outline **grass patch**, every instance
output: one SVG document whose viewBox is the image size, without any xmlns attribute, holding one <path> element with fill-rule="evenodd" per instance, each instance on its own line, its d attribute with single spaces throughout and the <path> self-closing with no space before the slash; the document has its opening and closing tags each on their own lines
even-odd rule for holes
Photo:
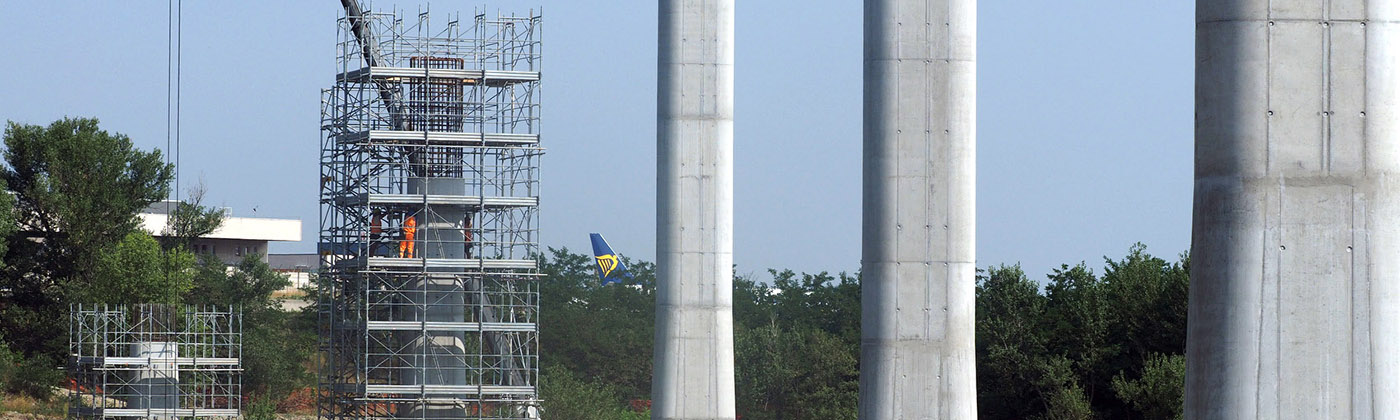
<svg viewBox="0 0 1400 420">
<path fill-rule="evenodd" d="M 63 418 L 66 414 L 66 393 L 56 392 L 55 396 L 48 401 L 41 401 L 31 397 L 18 394 L 0 394 L 0 412 L 10 412 L 36 415 L 46 417 Z"/>
</svg>

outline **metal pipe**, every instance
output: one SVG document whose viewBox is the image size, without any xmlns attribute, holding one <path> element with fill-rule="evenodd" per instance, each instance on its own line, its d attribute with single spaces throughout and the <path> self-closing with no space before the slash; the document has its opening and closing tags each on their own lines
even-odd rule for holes
<svg viewBox="0 0 1400 420">
<path fill-rule="evenodd" d="M 733 102 L 734 0 L 664 0 L 659 3 L 657 165 L 657 304 L 653 388 L 652 419 L 735 419 L 732 306 Z"/>
<path fill-rule="evenodd" d="M 1258 1 L 1230 0 L 1197 3 L 1195 175 L 1185 406 L 1187 419 L 1360 418 L 1400 418 L 1400 287 L 1400 113 L 1396 103 L 1400 98 L 1400 6 L 1392 1 L 1365 0 L 1338 2 L 1324 0 Z"/>
<path fill-rule="evenodd" d="M 976 418 L 974 349 L 975 230 L 976 0 L 866 0 L 864 12 L 864 124 L 861 368 L 859 410 L 861 419 Z"/>
</svg>

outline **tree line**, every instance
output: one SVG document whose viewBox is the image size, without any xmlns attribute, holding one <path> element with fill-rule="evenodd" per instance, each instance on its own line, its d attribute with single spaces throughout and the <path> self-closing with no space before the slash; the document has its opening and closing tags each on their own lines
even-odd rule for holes
<svg viewBox="0 0 1400 420">
<path fill-rule="evenodd" d="M 211 255 L 192 253 L 187 241 L 218 228 L 220 216 L 194 199 L 177 205 L 174 224 L 157 240 L 138 226 L 137 212 L 169 195 L 174 170 L 157 151 L 137 150 L 128 137 L 99 129 L 96 119 L 71 118 L 43 126 L 8 123 L 4 133 L 4 163 L 0 173 L 0 229 L 0 391 L 47 398 L 60 383 L 67 349 L 66 317 L 71 303 L 180 303 L 242 306 L 245 320 L 244 379 L 250 417 L 267 418 L 279 402 L 314 385 L 315 349 L 314 306 L 302 312 L 282 312 L 273 294 L 289 283 L 260 260 L 250 256 L 231 271 Z M 1180 418 L 1181 414 L 1189 257 L 1163 260 L 1135 244 L 1122 258 L 1106 259 L 1098 273 L 1084 263 L 1060 266 L 1041 282 L 1028 278 L 1019 266 L 993 266 L 979 271 L 976 281 L 976 356 L 979 417 L 986 419 Z M 734 276 L 734 330 L 737 412 L 745 419 L 854 419 L 858 402 L 861 294 L 859 274 L 769 270 L 767 282 L 745 274 Z M 592 256 L 553 248 L 540 255 L 541 395 L 547 419 L 644 419 L 650 402 L 655 310 L 655 269 L 649 261 L 625 260 L 635 276 L 627 284 L 602 286 L 595 277 Z"/>
<path fill-rule="evenodd" d="M 1189 259 L 1184 254 L 1172 262 L 1151 255 L 1138 243 L 1119 259 L 1107 259 L 1100 275 L 1083 263 L 1054 269 L 1043 284 L 1030 280 L 1019 266 L 997 266 L 978 271 L 976 294 L 976 353 L 979 418 L 987 419 L 1072 419 L 1117 418 L 1171 419 L 1181 417 Z M 748 276 L 734 277 L 736 409 L 744 419 L 855 419 L 857 414 L 861 311 L 859 274 L 797 273 L 790 270 L 770 270 L 771 282 L 759 282 Z M 624 418 L 649 402 L 654 324 L 655 271 L 650 262 L 626 261 L 636 275 L 630 284 L 603 286 L 595 279 L 590 256 L 553 248 L 542 260 L 541 300 L 542 394 L 547 412 L 567 418 L 594 419 Z"/>
</svg>

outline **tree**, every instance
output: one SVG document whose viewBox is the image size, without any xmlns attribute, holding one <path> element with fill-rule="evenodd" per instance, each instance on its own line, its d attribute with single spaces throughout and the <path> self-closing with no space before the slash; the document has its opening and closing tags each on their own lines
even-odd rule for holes
<svg viewBox="0 0 1400 420">
<path fill-rule="evenodd" d="M 231 270 L 219 259 L 211 254 L 201 254 L 197 265 L 193 287 L 185 298 L 186 302 L 193 304 L 240 306 L 244 311 L 280 310 L 280 302 L 271 295 L 289 286 L 290 282 L 287 277 L 275 271 L 256 254 L 247 255 Z"/>
<path fill-rule="evenodd" d="M 816 328 L 841 337 L 848 343 L 859 343 L 861 305 L 859 279 L 843 272 L 834 277 L 826 272 L 797 274 L 790 270 L 768 270 L 774 279 L 772 293 L 772 316 L 787 328 Z"/>
<path fill-rule="evenodd" d="M 1050 275 L 1042 296 L 1016 267 L 993 267 L 980 277 L 977 292 L 977 337 L 980 419 L 1037 418 L 1056 419 L 1161 417 L 1163 410 L 1178 410 L 1181 389 L 1170 380 L 1170 370 L 1153 364 L 1152 354 L 1171 359 L 1184 354 L 1186 295 L 1189 279 L 1189 258 L 1184 254 L 1176 264 L 1149 255 L 1143 245 L 1135 244 L 1123 259 L 1107 259 L 1103 277 L 1098 277 L 1082 263 L 1076 266 L 1063 265 Z M 1124 372 L 1142 372 L 1142 380 L 1129 380 Z"/>
<path fill-rule="evenodd" d="M 177 202 L 170 212 L 163 235 L 166 239 L 166 248 L 179 248 L 188 249 L 192 241 L 197 238 L 209 235 L 218 229 L 224 221 L 225 213 L 218 209 L 207 207 L 202 204 L 207 190 L 202 180 L 188 190 L 187 199 Z"/>
<path fill-rule="evenodd" d="M 96 266 L 103 255 L 138 229 L 137 212 L 167 195 L 173 169 L 161 159 L 160 152 L 136 150 L 127 136 L 100 130 L 96 119 L 64 118 L 45 127 L 8 122 L 4 134 L 6 164 L 0 175 L 14 196 L 13 223 L 0 223 L 15 229 L 8 235 L 0 290 L 6 290 L 6 304 L 0 312 L 0 327 L 16 350 L 28 354 L 43 353 L 55 358 L 62 357 L 65 335 L 57 332 L 53 321 L 62 319 L 73 296 L 115 295 L 111 300 L 130 301 L 127 297 L 89 289 L 98 283 Z"/>
<path fill-rule="evenodd" d="M 620 396 L 616 386 L 605 382 L 589 381 L 578 377 L 568 369 L 557 365 L 545 367 L 541 375 L 540 392 L 543 403 L 543 417 L 553 419 L 599 420 L 640 419 L 650 418 L 646 413 L 634 413 L 615 403 Z"/>
<path fill-rule="evenodd" d="M 191 269 L 195 260 L 195 255 L 182 249 L 163 251 L 155 239 L 145 232 L 133 231 L 122 240 L 99 255 L 91 287 L 75 292 L 74 301 L 97 304 L 152 303 L 174 304 L 179 302 L 183 294 L 192 288 Z"/>
<path fill-rule="evenodd" d="M 860 290 L 858 277 L 843 273 L 833 276 L 827 273 L 798 273 L 791 270 L 768 270 L 773 277 L 772 287 L 742 276 L 736 276 L 734 297 L 736 389 L 736 408 L 742 417 L 755 419 L 856 418 L 858 385 Z"/>
<path fill-rule="evenodd" d="M 199 305 L 230 306 L 243 312 L 243 347 L 244 389 L 260 403 L 276 403 L 298 388 L 311 384 L 311 377 L 304 366 L 315 350 L 314 319 L 304 313 L 282 312 L 280 299 L 274 298 L 273 293 L 291 285 L 287 277 L 275 271 L 256 255 L 248 255 L 230 270 L 214 255 L 204 254 L 195 270 L 194 286 L 185 297 L 186 302 Z"/>
<path fill-rule="evenodd" d="M 1103 362 L 1121 351 L 1121 347 L 1110 336 L 1108 330 L 1110 314 L 1105 289 L 1100 281 L 1083 262 L 1073 267 L 1062 265 L 1049 276 L 1050 283 L 1045 286 L 1046 298 L 1047 350 L 1055 354 L 1059 354 L 1072 361 L 1082 391 L 1087 399 L 1101 404 L 1116 404 L 1107 387 L 1109 378 L 1116 372 L 1103 366 Z"/>
<path fill-rule="evenodd" d="M 783 329 L 774 324 L 756 328 L 736 327 L 735 353 L 737 408 L 744 418 L 759 419 L 855 419 L 857 414 L 857 401 L 859 380 L 858 362 L 859 354 L 838 336 L 816 328 Z"/>
<path fill-rule="evenodd" d="M 1141 376 L 1135 379 L 1128 379 L 1126 374 L 1122 373 L 1113 378 L 1113 388 L 1118 397 L 1128 403 L 1146 419 L 1155 420 L 1181 419 L 1184 414 L 1184 397 L 1185 357 L 1179 354 L 1167 355 L 1152 353 L 1143 364 Z"/>
<path fill-rule="evenodd" d="M 546 365 L 557 364 L 583 378 L 591 378 L 616 386 L 621 399 L 647 399 L 650 394 L 654 324 L 655 320 L 654 271 L 652 264 L 628 259 L 624 261 L 634 275 L 629 284 L 600 285 L 593 270 L 593 259 L 587 255 L 570 253 L 567 249 L 549 249 L 552 258 L 540 257 L 540 306 L 547 309 L 540 312 L 541 347 L 549 350 L 544 356 Z"/>
<path fill-rule="evenodd" d="M 1043 324 L 1046 299 L 1037 292 L 1037 285 L 1029 280 L 1019 266 L 1006 266 L 991 267 L 978 277 L 975 306 L 977 320 L 975 325 L 977 364 L 978 405 L 983 418 L 1026 418 L 1045 410 L 1044 381 L 1047 336 Z"/>
<path fill-rule="evenodd" d="M 1095 414 L 1090 404 L 1078 382 L 1072 368 L 1072 362 L 1064 356 L 1052 356 L 1039 359 L 1034 367 L 1037 368 L 1039 393 L 1045 404 L 1045 414 L 1041 417 L 1048 420 L 1088 420 L 1094 418 Z"/>
<path fill-rule="evenodd" d="M 1188 256 L 1182 255 L 1177 263 L 1170 263 L 1147 253 L 1145 245 L 1139 243 L 1132 246 L 1124 258 L 1117 260 L 1105 259 L 1106 265 L 1101 285 L 1107 310 L 1107 334 L 1114 338 L 1117 349 L 1094 363 L 1096 379 L 1104 391 L 1112 389 L 1109 380 L 1118 372 L 1140 372 L 1144 362 L 1153 354 L 1183 355 L 1185 351 L 1187 306 L 1186 302 L 1189 283 Z M 1119 399 L 1112 404 L 1101 404 L 1105 414 L 1116 417 L 1130 416 L 1133 409 L 1126 401 Z"/>
</svg>

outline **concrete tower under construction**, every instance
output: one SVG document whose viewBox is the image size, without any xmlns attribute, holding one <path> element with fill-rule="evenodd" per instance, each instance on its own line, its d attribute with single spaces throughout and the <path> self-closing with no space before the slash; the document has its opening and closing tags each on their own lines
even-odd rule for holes
<svg viewBox="0 0 1400 420">
<path fill-rule="evenodd" d="M 327 354 L 320 372 L 320 418 L 538 419 L 538 305 L 537 268 L 540 141 L 539 137 L 540 19 L 537 15 L 430 18 L 430 14 L 371 13 L 352 0 L 345 0 L 346 17 L 339 19 L 335 84 L 323 93 L 322 125 L 320 251 L 324 259 L 319 300 L 321 349 Z"/>
<path fill-rule="evenodd" d="M 944 418 L 965 419 L 976 418 L 974 349 L 976 53 L 976 0 L 866 0 L 864 11 L 864 121 L 862 311 L 859 413 L 862 419 Z"/>
<path fill-rule="evenodd" d="M 1400 3 L 1388 0 L 1221 0 L 1196 3 L 1196 72 L 1195 179 L 1185 405 L 1186 419 L 1400 419 L 1400 227 Z"/>
<path fill-rule="evenodd" d="M 735 419 L 735 395 L 732 316 L 734 0 L 664 0 L 659 3 L 657 162 L 657 304 L 652 411 L 654 419 Z"/>
</svg>

